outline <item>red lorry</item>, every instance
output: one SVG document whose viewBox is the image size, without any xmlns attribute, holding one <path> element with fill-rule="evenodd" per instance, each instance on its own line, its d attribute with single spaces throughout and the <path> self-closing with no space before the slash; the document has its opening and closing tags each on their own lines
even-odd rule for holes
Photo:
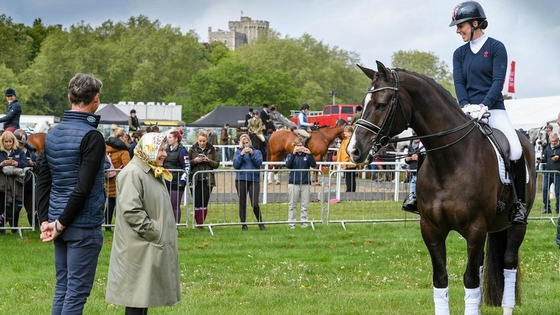
<svg viewBox="0 0 560 315">
<path fill-rule="evenodd" d="M 361 105 L 357 104 L 337 104 L 333 105 L 326 105 L 322 111 L 308 111 L 307 116 L 309 123 L 316 123 L 321 126 L 325 125 L 330 126 L 335 126 L 337 120 L 341 119 L 347 122 L 351 120 L 356 112 L 356 108 Z M 298 126 L 298 120 L 297 116 L 300 111 L 292 110 L 290 120 Z"/>
</svg>

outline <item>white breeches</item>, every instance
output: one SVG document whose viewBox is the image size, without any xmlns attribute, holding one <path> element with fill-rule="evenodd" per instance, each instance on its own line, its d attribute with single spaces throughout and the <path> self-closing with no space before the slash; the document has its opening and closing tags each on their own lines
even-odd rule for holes
<svg viewBox="0 0 560 315">
<path fill-rule="evenodd" d="M 490 126 L 499 130 L 505 135 L 508 140 L 510 147 L 510 160 L 517 160 L 521 158 L 522 152 L 522 147 L 515 129 L 510 120 L 505 110 L 488 110 L 491 114 L 489 118 L 489 124 Z"/>
</svg>

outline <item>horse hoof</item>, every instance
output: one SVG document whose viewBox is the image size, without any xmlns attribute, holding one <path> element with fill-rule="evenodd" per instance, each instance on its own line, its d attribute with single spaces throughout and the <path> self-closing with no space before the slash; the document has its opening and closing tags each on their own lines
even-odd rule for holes
<svg viewBox="0 0 560 315">
<path fill-rule="evenodd" d="M 281 184 L 280 181 L 276 181 L 275 183 L 276 185 L 280 185 Z"/>
<path fill-rule="evenodd" d="M 268 181 L 268 184 L 271 185 L 272 185 L 272 181 Z"/>
</svg>

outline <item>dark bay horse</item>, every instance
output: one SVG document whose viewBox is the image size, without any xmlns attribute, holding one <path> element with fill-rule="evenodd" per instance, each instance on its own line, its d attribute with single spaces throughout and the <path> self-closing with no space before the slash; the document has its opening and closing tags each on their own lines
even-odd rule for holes
<svg viewBox="0 0 560 315">
<path fill-rule="evenodd" d="M 465 314 L 479 314 L 481 299 L 491 306 L 502 305 L 504 314 L 511 314 L 515 301 L 519 302 L 518 287 L 518 253 L 526 232 L 526 225 L 509 225 L 509 211 L 514 201 L 511 186 L 501 183 L 496 155 L 493 147 L 480 130 L 477 121 L 464 114 L 451 94 L 433 80 L 425 76 L 400 69 L 388 69 L 377 60 L 378 71 L 360 67 L 371 80 L 363 104 L 364 109 L 347 149 L 355 163 L 362 163 L 371 151 L 375 152 L 388 143 L 394 141 L 393 137 L 408 127 L 413 128 L 426 148 L 427 156 L 419 171 L 417 179 L 417 198 L 422 237 L 431 257 L 433 272 L 434 300 L 436 315 L 449 314 L 448 295 L 448 276 L 446 268 L 446 239 L 450 231 L 454 230 L 464 237 L 467 243 L 467 263 L 463 278 L 465 290 Z M 527 138 L 518 132 L 529 174 L 526 192 L 526 207 L 529 212 L 534 201 L 536 188 L 535 181 L 534 152 Z M 481 288 L 481 272 L 485 282 Z M 504 205 L 503 210 L 499 211 L 498 204 Z M 487 248 L 484 256 L 485 242 Z"/>
<path fill-rule="evenodd" d="M 337 138 L 342 139 L 344 136 L 344 126 L 338 127 L 321 127 L 311 132 L 309 141 L 307 146 L 313 155 L 316 161 L 322 161 L 328 150 L 329 145 Z M 280 130 L 271 134 L 269 141 L 268 156 L 267 161 L 278 162 L 283 161 L 287 154 L 293 152 L 294 148 L 292 144 L 297 136 L 292 131 L 284 130 Z M 279 184 L 278 176 L 275 174 L 275 181 Z M 275 169 L 279 167 L 271 167 Z M 313 173 L 317 176 L 317 172 Z"/>
</svg>

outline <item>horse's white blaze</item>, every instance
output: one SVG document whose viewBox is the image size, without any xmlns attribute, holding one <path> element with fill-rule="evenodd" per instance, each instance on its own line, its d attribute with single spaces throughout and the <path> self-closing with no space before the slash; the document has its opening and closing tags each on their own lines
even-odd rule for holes
<svg viewBox="0 0 560 315">
<path fill-rule="evenodd" d="M 372 94 L 371 93 L 367 93 L 364 100 L 364 107 L 362 113 L 364 113 L 367 108 L 367 106 L 371 100 L 372 96 Z"/>
</svg>

